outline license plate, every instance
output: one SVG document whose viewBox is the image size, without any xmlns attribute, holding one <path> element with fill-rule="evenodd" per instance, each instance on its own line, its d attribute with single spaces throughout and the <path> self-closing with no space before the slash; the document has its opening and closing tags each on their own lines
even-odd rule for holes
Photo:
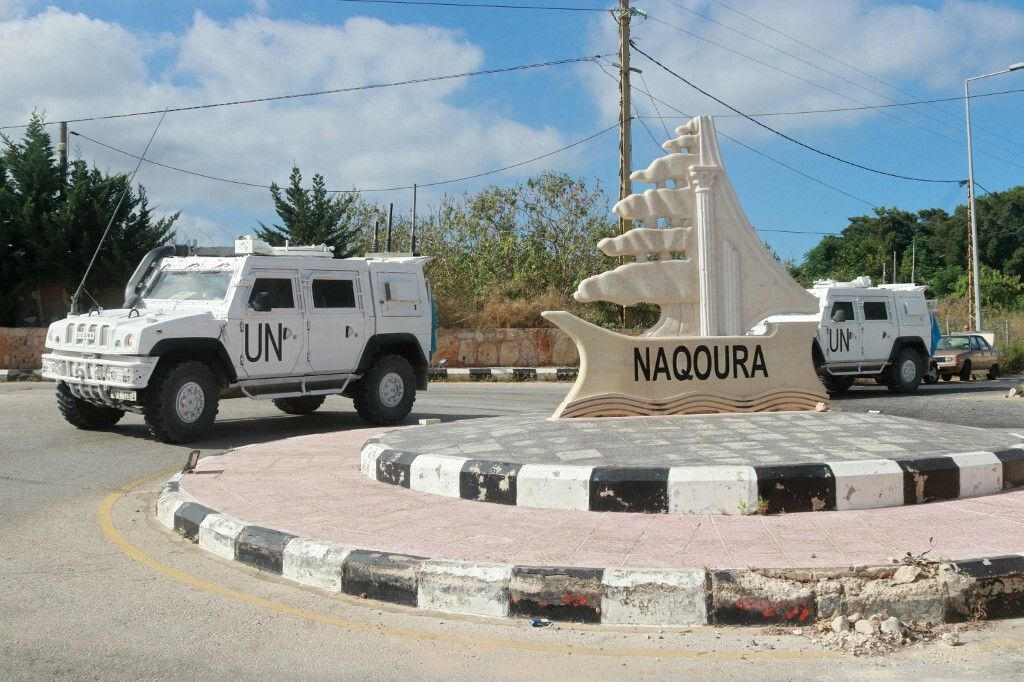
<svg viewBox="0 0 1024 682">
<path fill-rule="evenodd" d="M 137 392 L 133 390 L 116 389 L 112 389 L 110 393 L 111 398 L 114 399 L 128 401 L 135 401 L 137 398 Z"/>
</svg>

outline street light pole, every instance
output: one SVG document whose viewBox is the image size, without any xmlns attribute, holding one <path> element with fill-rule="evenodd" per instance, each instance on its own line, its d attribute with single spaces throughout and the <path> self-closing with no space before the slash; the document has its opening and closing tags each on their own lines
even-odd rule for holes
<svg viewBox="0 0 1024 682">
<path fill-rule="evenodd" d="M 971 250 L 973 290 L 974 324 L 976 331 L 981 331 L 982 327 L 979 250 L 976 208 L 976 197 L 973 162 L 973 147 L 970 114 L 970 101 L 969 82 L 1007 73 L 1024 68 L 1024 62 L 1018 62 L 1002 70 L 965 79 L 964 84 L 964 97 L 966 113 L 967 148 L 968 152 L 968 189 Z"/>
</svg>

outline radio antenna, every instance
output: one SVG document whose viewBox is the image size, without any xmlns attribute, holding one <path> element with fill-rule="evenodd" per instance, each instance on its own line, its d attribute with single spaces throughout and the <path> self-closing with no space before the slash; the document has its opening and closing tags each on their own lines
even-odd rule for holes
<svg viewBox="0 0 1024 682">
<path fill-rule="evenodd" d="M 88 265 L 81 281 L 71 299 L 71 313 L 77 313 L 78 303 L 88 276 L 117 215 L 140 167 L 167 113 L 166 107 L 159 119 L 135 168 L 127 181 L 116 206 L 113 211 L 106 227 Z M 78 135 L 78 132 L 71 131 L 71 135 Z"/>
</svg>

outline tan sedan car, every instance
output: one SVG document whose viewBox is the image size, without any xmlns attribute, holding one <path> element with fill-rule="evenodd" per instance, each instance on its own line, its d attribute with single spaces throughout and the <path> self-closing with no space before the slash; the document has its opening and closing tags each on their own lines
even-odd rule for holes
<svg viewBox="0 0 1024 682">
<path fill-rule="evenodd" d="M 999 374 L 1000 351 L 992 347 L 982 335 L 966 333 L 944 336 L 940 339 L 933 357 L 935 364 L 932 371 L 945 381 L 949 381 L 954 376 L 958 376 L 961 381 L 969 381 L 974 373 L 985 372 L 988 379 L 996 379 Z"/>
</svg>

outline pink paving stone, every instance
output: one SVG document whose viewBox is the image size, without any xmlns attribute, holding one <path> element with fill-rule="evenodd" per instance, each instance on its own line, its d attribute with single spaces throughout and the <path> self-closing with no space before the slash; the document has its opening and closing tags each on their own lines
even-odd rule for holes
<svg viewBox="0 0 1024 682">
<path fill-rule="evenodd" d="M 382 429 L 364 429 L 300 437 L 245 448 L 202 460 L 195 475 L 184 476 L 180 487 L 209 507 L 253 524 L 366 549 L 447 559 L 477 560 L 524 565 L 740 568 L 813 568 L 887 564 L 890 557 L 929 550 L 930 557 L 961 559 L 1010 554 L 1024 550 L 1024 489 L 973 499 L 885 509 L 770 516 L 653 515 L 532 509 L 446 498 L 372 481 L 359 472 L 359 452 L 364 442 Z"/>
</svg>

